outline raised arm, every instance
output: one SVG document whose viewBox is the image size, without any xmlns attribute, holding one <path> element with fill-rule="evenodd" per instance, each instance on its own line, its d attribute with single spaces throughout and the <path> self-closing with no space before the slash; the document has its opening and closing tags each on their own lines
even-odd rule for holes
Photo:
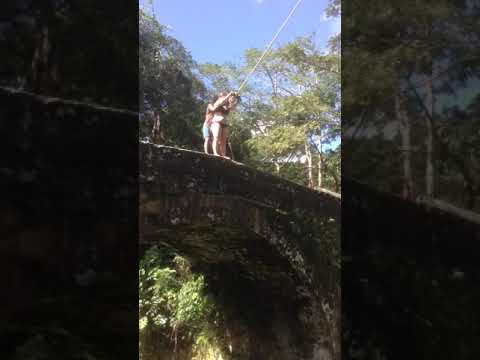
<svg viewBox="0 0 480 360">
<path fill-rule="evenodd" d="M 232 92 L 231 92 L 224 97 L 219 97 L 215 103 L 213 105 L 213 110 L 211 111 L 215 111 L 225 103 L 228 98 L 232 95 Z"/>
</svg>

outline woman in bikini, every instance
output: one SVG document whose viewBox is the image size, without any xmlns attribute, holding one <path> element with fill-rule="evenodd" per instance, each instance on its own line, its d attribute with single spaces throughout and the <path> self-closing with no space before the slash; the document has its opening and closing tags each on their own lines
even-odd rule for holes
<svg viewBox="0 0 480 360">
<path fill-rule="evenodd" d="M 212 147 L 214 155 L 219 156 L 226 157 L 226 147 L 228 140 L 229 131 L 228 129 L 227 116 L 234 108 L 237 102 L 238 95 L 234 92 L 227 93 L 222 91 L 213 105 L 210 104 L 206 111 L 210 110 L 213 114 L 210 127 L 213 137 Z"/>
</svg>

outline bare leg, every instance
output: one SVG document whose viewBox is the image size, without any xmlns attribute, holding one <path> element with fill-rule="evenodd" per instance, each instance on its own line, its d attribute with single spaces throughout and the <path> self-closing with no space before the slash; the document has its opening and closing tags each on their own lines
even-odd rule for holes
<svg viewBox="0 0 480 360">
<path fill-rule="evenodd" d="M 220 139 L 218 137 L 214 137 L 213 139 L 212 146 L 213 150 L 213 154 L 217 156 L 220 156 L 219 151 L 218 153 Z"/>
<path fill-rule="evenodd" d="M 222 156 L 226 157 L 226 148 L 228 139 L 229 131 L 228 127 L 224 126 L 222 127 L 221 136 L 221 152 Z"/>
<path fill-rule="evenodd" d="M 211 125 L 211 129 L 213 136 L 213 140 L 212 144 L 213 152 L 214 155 L 219 156 L 219 152 L 220 144 L 221 140 L 219 134 L 220 136 L 220 126 L 218 123 L 214 123 Z"/>
<path fill-rule="evenodd" d="M 204 141 L 204 153 L 206 154 L 210 153 L 208 151 L 209 138 L 206 138 Z"/>
</svg>

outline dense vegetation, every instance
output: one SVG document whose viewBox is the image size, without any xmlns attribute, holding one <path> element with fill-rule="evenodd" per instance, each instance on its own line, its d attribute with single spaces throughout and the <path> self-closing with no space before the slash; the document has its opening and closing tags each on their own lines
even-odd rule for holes
<svg viewBox="0 0 480 360">
<path fill-rule="evenodd" d="M 153 247 L 147 251 L 140 263 L 139 278 L 139 303 L 140 359 L 163 359 L 176 356 L 180 359 L 189 358 L 193 359 L 216 358 L 221 352 L 221 346 L 215 332 L 220 316 L 212 298 L 206 294 L 203 275 L 191 273 L 190 263 L 185 259 L 164 248 Z"/>
<path fill-rule="evenodd" d="M 479 212 L 480 206 L 479 77 L 479 3 L 470 1 L 399 1 L 382 0 L 366 2 L 354 0 L 345 3 L 343 10 L 342 74 L 343 118 L 342 156 L 344 193 L 342 200 L 342 223 L 346 225 L 342 234 L 342 290 L 343 352 L 357 359 L 386 358 L 390 359 L 413 358 L 431 359 L 478 358 L 478 343 L 470 338 L 476 334 L 475 296 L 470 281 L 478 277 L 471 258 L 476 243 L 472 241 L 474 224 L 432 209 L 426 210 L 412 202 L 439 199 L 459 214 L 465 213 L 464 208 Z M 401 195 L 409 201 L 400 201 L 397 196 L 385 196 L 385 192 Z M 353 179 L 368 185 L 362 186 L 348 180 Z"/>
<path fill-rule="evenodd" d="M 415 200 L 426 196 L 443 199 L 465 209 L 478 210 L 480 190 L 479 136 L 474 129 L 478 129 L 478 115 L 480 96 L 474 90 L 478 85 L 479 56 L 477 44 L 479 39 L 478 5 L 468 1 L 440 1 L 431 6 L 428 1 L 410 2 L 399 5 L 390 1 L 373 2 L 367 6 L 362 1 L 352 1 L 345 9 L 343 56 L 344 67 L 343 96 L 343 145 L 344 176 L 357 179 L 381 190 L 403 195 L 406 199 Z"/>
<path fill-rule="evenodd" d="M 41 2 L 32 0 L 19 0 L 4 3 L 0 20 L 0 52 L 2 56 L 0 85 L 22 89 L 36 93 L 127 109 L 137 110 L 138 54 L 137 8 L 135 2 L 129 2 L 119 8 L 116 1 L 108 0 L 100 2 L 93 0 L 46 0 Z"/>
</svg>

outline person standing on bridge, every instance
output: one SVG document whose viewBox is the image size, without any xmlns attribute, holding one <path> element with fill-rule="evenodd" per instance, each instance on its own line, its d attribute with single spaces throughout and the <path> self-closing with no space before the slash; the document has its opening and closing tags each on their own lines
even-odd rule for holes
<svg viewBox="0 0 480 360">
<path fill-rule="evenodd" d="M 226 157 L 226 147 L 228 140 L 229 131 L 228 127 L 227 118 L 229 114 L 235 107 L 238 102 L 238 94 L 234 92 L 227 93 L 222 91 L 213 105 L 208 107 L 213 113 L 211 128 L 213 139 L 212 146 L 214 155 L 219 156 Z"/>
<path fill-rule="evenodd" d="M 213 99 L 211 103 L 209 103 L 206 110 L 204 123 L 202 128 L 202 132 L 204 139 L 204 150 L 205 154 L 209 154 L 208 147 L 213 144 L 212 143 L 213 135 L 211 129 L 212 120 L 214 115 L 214 109 L 213 105 L 217 101 L 218 97 L 218 95 L 213 98 Z"/>
</svg>

